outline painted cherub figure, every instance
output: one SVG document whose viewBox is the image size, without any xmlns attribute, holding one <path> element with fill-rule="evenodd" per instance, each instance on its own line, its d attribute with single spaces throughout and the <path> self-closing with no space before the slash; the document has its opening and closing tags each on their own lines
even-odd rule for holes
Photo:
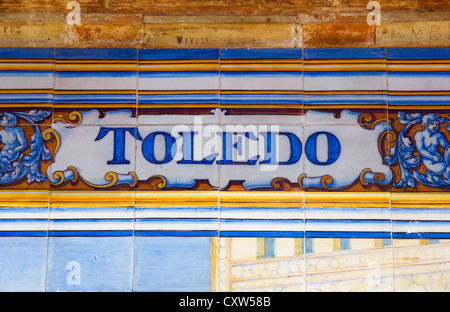
<svg viewBox="0 0 450 312">
<path fill-rule="evenodd" d="M 449 145 L 442 133 L 438 131 L 442 119 L 438 116 L 432 113 L 425 115 L 422 119 L 422 125 L 424 130 L 416 132 L 415 137 L 414 135 L 417 150 L 421 156 L 423 164 L 427 170 L 426 177 L 429 182 L 437 182 L 440 178 L 436 176 L 443 175 L 446 183 L 450 183 L 450 167 L 447 162 L 438 150 L 439 146 L 445 150 Z"/>
<path fill-rule="evenodd" d="M 17 124 L 17 119 L 15 115 L 9 113 L 5 113 L 0 120 L 0 127 L 4 127 L 0 131 L 0 142 L 4 145 L 0 152 L 0 175 L 11 169 L 13 166 L 13 162 L 19 158 L 19 152 L 26 148 L 27 144 L 25 136 L 22 129 L 16 126 Z"/>
</svg>

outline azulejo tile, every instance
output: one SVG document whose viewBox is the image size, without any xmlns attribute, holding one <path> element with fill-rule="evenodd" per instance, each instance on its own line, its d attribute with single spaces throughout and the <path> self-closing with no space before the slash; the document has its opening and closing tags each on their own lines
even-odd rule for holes
<svg viewBox="0 0 450 312">
<path fill-rule="evenodd" d="M 54 134 L 59 145 L 51 166 L 47 173 L 51 184 L 51 207 L 102 207 L 106 206 L 113 207 L 134 207 L 134 187 L 137 181 L 136 174 L 135 155 L 136 143 L 134 139 L 136 132 L 135 126 L 121 127 L 82 125 L 71 125 L 70 123 L 56 122 L 53 127 Z"/>
<path fill-rule="evenodd" d="M 450 50 L 444 47 L 438 48 L 388 48 L 387 52 L 388 62 L 389 110 L 389 118 L 394 128 L 391 136 L 389 160 L 395 174 L 395 190 L 404 191 L 445 191 L 448 187 L 448 181 L 446 154 L 447 146 L 450 138 L 448 128 L 449 122 L 448 117 L 449 93 L 450 89 L 448 83 L 450 70 L 448 64 L 450 57 Z"/>
<path fill-rule="evenodd" d="M 204 292 L 211 291 L 211 237 L 135 237 L 133 281 L 133 291 L 150 291 L 163 292 L 167 291 L 196 292 Z"/>
<path fill-rule="evenodd" d="M 305 290 L 304 252 L 302 252 L 304 237 L 221 237 L 217 240 L 218 252 L 216 259 L 217 265 L 216 275 L 217 279 L 214 282 L 214 290 L 225 292 L 245 292 L 252 291 L 301 292 Z"/>
<path fill-rule="evenodd" d="M 54 147 L 51 142 L 51 126 L 41 124 L 48 117 L 49 112 L 44 110 L 32 110 L 28 112 L 16 112 L 12 111 L 4 114 L 1 118 L 1 122 L 0 135 L 1 139 L 0 162 L 0 188 L 1 207 L 9 208 L 14 207 L 48 207 L 50 186 L 49 181 L 46 175 L 46 171 L 50 167 L 52 158 L 54 153 Z M 19 118 L 23 123 L 19 124 Z"/>
<path fill-rule="evenodd" d="M 210 110 L 219 107 L 219 49 L 214 49 L 139 49 L 138 105 L 139 114 L 176 114 L 197 113 L 208 114 Z"/>
<path fill-rule="evenodd" d="M 304 52 L 304 108 L 331 111 L 344 108 L 351 109 L 356 112 L 385 113 L 387 108 L 386 58 L 385 48 L 306 48 Z"/>
<path fill-rule="evenodd" d="M 0 254 L 0 277 L 2 281 L 0 288 L 1 292 L 41 292 L 45 290 L 45 273 L 47 249 L 47 237 L 1 237 L 0 244 L 2 252 Z"/>
<path fill-rule="evenodd" d="M 404 111 L 399 111 L 397 115 L 397 120 L 398 124 L 393 125 L 389 142 L 389 154 L 386 158 L 394 174 L 393 185 L 393 191 L 402 191 L 415 192 L 419 191 L 432 192 L 446 192 L 450 184 L 449 175 L 450 170 L 448 164 L 448 145 L 450 141 L 449 129 L 450 125 L 446 115 L 442 110 L 432 112 L 428 111 L 416 111 L 412 112 Z"/>
<path fill-rule="evenodd" d="M 302 93 L 302 49 L 221 49 L 220 72 L 220 107 L 229 114 L 259 114 L 263 113 L 267 115 L 276 114 L 287 114 L 300 115 L 302 111 L 303 98 Z"/>
<path fill-rule="evenodd" d="M 111 290 L 121 291 L 176 290 L 201 291 L 260 290 L 321 291 L 416 289 L 445 289 L 436 272 L 449 239 L 448 152 L 450 123 L 447 108 L 448 49 L 387 49 L 373 49 L 232 49 L 220 50 L 52 49 L 0 49 L 3 105 L 0 111 L 0 231 L 3 247 L 14 256 L 23 252 L 38 260 L 34 266 L 22 258 L 15 267 L 0 257 L 5 269 L 0 271 L 10 289 L 61 291 Z M 42 249 L 48 239 L 49 254 L 46 278 L 40 272 L 45 255 Z M 412 266 L 404 259 L 417 259 L 421 266 Z M 50 114 L 54 94 L 56 115 Z M 24 270 L 24 278 L 18 276 L 17 271 Z M 52 58 L 56 50 L 56 66 Z M 423 264 L 433 268 L 428 272 Z"/>
<path fill-rule="evenodd" d="M 48 255 L 46 275 L 46 291 L 52 292 L 61 291 L 79 292 L 94 291 L 102 292 L 105 291 L 130 291 L 132 286 L 133 248 L 132 237 L 50 237 L 48 244 Z"/>
<path fill-rule="evenodd" d="M 141 125 L 137 126 L 139 136 L 136 140 L 136 173 L 138 181 L 136 190 L 169 190 L 188 191 L 197 189 L 216 193 L 218 182 L 218 165 L 216 160 L 217 156 L 212 149 L 217 140 L 215 132 L 218 127 L 215 123 L 208 124 L 206 119 L 195 124 L 183 123 L 173 124 L 163 124 Z M 154 120 L 169 120 L 181 115 L 166 115 L 155 117 L 151 115 Z M 158 182 L 158 187 L 154 188 L 153 180 Z"/>
<path fill-rule="evenodd" d="M 358 124 L 358 115 L 350 112 L 343 112 L 339 119 L 335 119 L 331 113 L 318 112 L 323 121 L 330 120 L 330 124 L 309 124 L 304 127 L 305 144 L 305 160 L 304 173 L 298 182 L 308 191 L 389 191 L 392 175 L 389 165 L 384 158 L 386 154 L 386 143 L 384 139 L 389 129 L 387 124 L 381 123 L 369 128 Z"/>
<path fill-rule="evenodd" d="M 276 201 L 276 194 L 271 194 L 272 200 L 270 203 L 264 202 L 264 199 L 255 199 L 254 205 L 246 203 L 235 203 L 228 201 L 220 205 L 220 237 L 245 237 L 296 238 L 300 238 L 304 237 L 304 210 L 302 203 L 298 203 L 298 208 L 291 203 L 286 203 L 286 199 L 282 200 Z M 261 198 L 261 195 L 252 194 L 256 197 Z"/>
<path fill-rule="evenodd" d="M 303 192 L 298 185 L 298 179 L 303 172 L 304 156 L 302 152 L 303 132 L 303 125 L 285 124 L 280 119 L 278 123 L 263 124 L 251 123 L 251 119 L 257 116 L 253 115 L 247 118 L 247 123 L 242 125 L 230 124 L 221 125 L 221 136 L 218 159 L 217 161 L 220 166 L 220 181 L 219 189 L 226 191 L 233 191 L 246 190 L 250 191 L 261 190 L 273 191 L 278 190 Z"/>
<path fill-rule="evenodd" d="M 16 112 L 26 114 L 30 112 L 39 110 L 45 111 L 47 115 L 43 120 L 44 123 L 51 124 L 53 99 L 53 82 L 54 60 L 54 49 L 50 48 L 0 48 L 0 113 L 2 117 L 6 113 Z M 26 124 L 30 122 L 24 117 L 22 118 L 17 118 L 17 124 Z"/>
<path fill-rule="evenodd" d="M 394 280 L 395 290 L 401 292 L 433 292 L 446 291 L 448 286 L 446 279 L 449 273 L 449 267 L 447 263 L 442 261 L 442 259 L 448 259 L 448 255 L 450 250 L 449 245 L 449 240 L 441 239 L 398 239 L 394 240 Z M 414 263 L 411 263 L 411 257 L 414 257 Z"/>
<path fill-rule="evenodd" d="M 394 291 L 394 278 L 393 253 L 391 239 L 372 239 L 339 237 L 333 238 L 310 238 L 307 246 L 305 258 L 306 284 L 306 291 L 311 292 L 353 292 Z"/>
<path fill-rule="evenodd" d="M 450 67 L 448 63 L 450 56 L 450 49 L 443 47 L 438 47 L 434 48 L 387 48 L 388 69 L 389 111 L 391 122 L 399 124 L 397 116 L 400 113 L 437 113 L 442 109 L 444 114 L 450 103 L 450 89 L 449 85 L 450 75 Z"/>
<path fill-rule="evenodd" d="M 393 231 L 393 237 L 399 239 L 446 239 L 450 238 L 448 231 L 449 213 L 448 209 L 450 206 L 450 195 L 446 192 L 393 192 L 391 196 Z"/>
<path fill-rule="evenodd" d="M 137 49 L 80 49 L 60 48 L 55 51 L 55 74 L 54 107 L 55 117 L 67 118 L 73 110 L 84 111 L 97 108 L 101 113 L 101 117 L 106 111 L 128 110 L 134 117 L 136 114 L 137 98 Z M 121 124 L 120 113 L 117 118 L 109 120 L 111 124 Z"/>
<path fill-rule="evenodd" d="M 305 209 L 305 236 L 309 238 L 350 238 L 371 240 L 378 239 L 390 239 L 392 226 L 390 218 L 390 210 L 389 203 L 380 200 L 376 203 L 368 204 L 364 208 L 362 201 L 358 203 L 355 196 L 352 201 L 344 202 L 330 202 L 318 203 L 319 194 L 314 194 L 317 196 L 307 196 L 307 203 Z"/>
</svg>

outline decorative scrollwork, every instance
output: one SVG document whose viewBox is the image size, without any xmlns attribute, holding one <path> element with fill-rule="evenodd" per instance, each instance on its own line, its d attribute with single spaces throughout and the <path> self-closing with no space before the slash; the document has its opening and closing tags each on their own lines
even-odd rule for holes
<svg viewBox="0 0 450 312">
<path fill-rule="evenodd" d="M 450 187 L 450 145 L 443 133 L 439 131 L 440 124 L 445 121 L 450 121 L 432 113 L 424 115 L 419 113 L 411 114 L 407 114 L 403 112 L 398 112 L 398 120 L 403 126 L 400 131 L 393 147 L 391 147 L 389 155 L 384 158 L 391 165 L 398 165 L 400 172 L 400 180 L 393 184 L 396 187 L 404 187 L 406 186 L 415 187 L 417 182 L 427 186 L 445 188 Z M 423 129 L 415 132 L 412 141 L 408 133 L 412 127 L 421 124 Z M 425 173 L 419 171 L 420 167 L 424 169 Z M 450 130 L 448 126 L 446 128 L 447 132 Z M 438 152 L 441 147 L 443 152 Z"/>
<path fill-rule="evenodd" d="M 42 136 L 40 128 L 36 123 L 43 120 L 50 115 L 50 111 L 44 111 L 32 110 L 28 113 L 20 112 L 7 112 L 0 114 L 0 137 L 2 145 L 0 152 L 0 184 L 15 182 L 20 180 L 26 176 L 29 184 L 36 182 L 42 182 L 48 178 L 40 172 L 40 167 L 41 161 L 51 160 L 51 155 L 49 151 L 42 142 Z M 32 127 L 34 132 L 30 137 L 29 142 L 21 126 L 18 125 L 18 118 L 26 121 Z"/>
</svg>

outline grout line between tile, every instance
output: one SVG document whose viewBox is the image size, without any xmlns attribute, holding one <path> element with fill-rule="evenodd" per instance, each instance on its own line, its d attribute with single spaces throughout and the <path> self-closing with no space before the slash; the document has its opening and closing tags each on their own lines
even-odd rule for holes
<svg viewBox="0 0 450 312">
<path fill-rule="evenodd" d="M 51 202 L 51 183 L 49 183 L 47 208 L 47 225 L 46 248 L 45 265 L 44 270 L 44 287 L 43 292 L 46 292 L 47 288 L 47 279 L 48 267 L 49 245 L 50 218 Z M 56 81 L 55 72 L 56 68 L 55 64 L 56 60 L 56 48 L 53 48 L 53 64 L 52 87 L 52 99 L 51 124 L 51 128 L 53 129 L 54 107 L 54 102 Z M 51 169 L 52 163 L 49 164 L 51 172 Z"/>
<path fill-rule="evenodd" d="M 134 283 L 135 255 L 135 239 L 136 217 L 136 186 L 134 186 L 133 199 L 133 219 L 132 244 L 131 267 L 131 277 L 130 292 L 133 292 Z M 138 120 L 139 88 L 139 50 L 137 47 L 136 52 L 136 98 L 135 117 L 136 115 L 135 122 L 135 133 L 138 133 Z M 135 139 L 134 166 L 134 172 L 137 172 L 136 162 L 137 156 L 137 139 Z"/>
</svg>

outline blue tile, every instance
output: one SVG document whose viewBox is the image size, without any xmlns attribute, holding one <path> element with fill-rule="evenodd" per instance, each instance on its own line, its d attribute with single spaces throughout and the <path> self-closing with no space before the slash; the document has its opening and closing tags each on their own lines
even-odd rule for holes
<svg viewBox="0 0 450 312">
<path fill-rule="evenodd" d="M 133 241 L 132 237 L 50 237 L 49 242 L 48 259 L 46 291 L 66 291 L 70 292 L 83 291 L 131 291 L 132 267 L 132 253 Z"/>
<path fill-rule="evenodd" d="M 392 60 L 397 59 L 397 60 L 408 59 L 450 59 L 450 47 L 423 47 L 419 48 L 387 48 L 387 58 Z"/>
<path fill-rule="evenodd" d="M 46 59 L 52 59 L 54 56 L 54 48 L 0 48 L 0 58 L 7 59 L 21 59 L 25 58 Z"/>
<path fill-rule="evenodd" d="M 113 48 L 109 49 L 105 48 L 90 48 L 86 49 L 76 48 L 61 48 L 56 50 L 55 59 L 71 59 L 75 60 L 84 59 L 90 59 L 92 60 L 97 59 L 102 60 L 125 59 L 137 59 L 137 49 L 121 49 Z"/>
<path fill-rule="evenodd" d="M 306 48 L 304 51 L 304 59 L 314 60 L 323 59 L 382 59 L 386 58 L 386 52 L 385 48 Z"/>
<path fill-rule="evenodd" d="M 302 48 L 286 49 L 256 49 L 221 49 L 221 59 L 302 59 Z"/>
<path fill-rule="evenodd" d="M 44 291 L 45 279 L 45 270 L 47 237 L 0 237 L 0 292 L 39 292 Z"/>
<path fill-rule="evenodd" d="M 207 237 L 203 238 L 177 237 L 135 237 L 135 256 L 133 284 L 133 291 L 148 291 L 169 292 L 180 291 L 201 292 L 210 291 L 211 277 L 211 239 Z"/>
<path fill-rule="evenodd" d="M 219 49 L 143 49 L 139 51 L 139 60 L 171 60 L 184 59 L 188 60 L 193 59 L 219 59 Z"/>
</svg>

